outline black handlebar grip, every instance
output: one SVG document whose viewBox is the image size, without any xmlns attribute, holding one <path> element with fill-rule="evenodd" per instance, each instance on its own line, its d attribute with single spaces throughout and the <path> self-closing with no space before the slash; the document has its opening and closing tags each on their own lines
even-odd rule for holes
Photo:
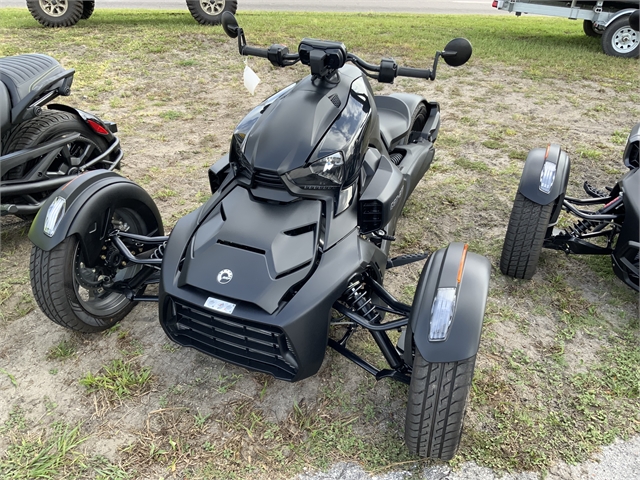
<svg viewBox="0 0 640 480">
<path fill-rule="evenodd" d="M 423 78 L 427 79 L 431 78 L 432 73 L 430 69 L 419 69 L 407 67 L 398 67 L 397 76 L 400 76 L 416 78 Z"/>
<path fill-rule="evenodd" d="M 249 56 L 253 56 L 265 58 L 268 58 L 268 50 L 255 47 L 248 46 L 244 46 L 242 51 L 242 55 Z"/>
</svg>

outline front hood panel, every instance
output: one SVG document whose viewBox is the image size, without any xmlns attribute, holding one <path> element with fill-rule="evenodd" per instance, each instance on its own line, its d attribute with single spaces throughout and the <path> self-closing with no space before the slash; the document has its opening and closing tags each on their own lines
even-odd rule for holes
<svg viewBox="0 0 640 480">
<path fill-rule="evenodd" d="M 283 205 L 260 203 L 252 200 L 248 191 L 241 187 L 235 187 L 199 227 L 187 248 L 184 264 L 180 273 L 178 283 L 180 287 L 187 285 L 209 292 L 213 296 L 221 296 L 231 300 L 240 300 L 252 303 L 272 314 L 278 307 L 280 301 L 290 288 L 302 280 L 309 274 L 316 258 L 321 205 L 319 201 L 306 200 Z M 227 283 L 221 283 L 217 278 L 222 271 L 230 271 L 233 277 Z M 226 273 L 223 278 L 223 282 L 230 276 Z"/>
<path fill-rule="evenodd" d="M 256 169 L 275 172 L 281 175 L 294 169 L 303 166 L 331 126 L 344 109 L 348 101 L 352 82 L 362 74 L 356 67 L 347 66 L 340 70 L 340 81 L 336 84 L 311 80 L 310 76 L 303 79 L 289 91 L 263 109 L 260 116 L 251 126 L 249 131 L 236 130 L 235 136 L 241 142 L 244 155 L 248 162 Z"/>
</svg>

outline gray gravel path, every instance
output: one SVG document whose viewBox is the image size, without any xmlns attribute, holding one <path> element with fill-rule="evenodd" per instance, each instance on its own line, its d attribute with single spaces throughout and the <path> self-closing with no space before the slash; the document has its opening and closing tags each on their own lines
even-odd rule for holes
<svg viewBox="0 0 640 480">
<path fill-rule="evenodd" d="M 611 445 L 604 448 L 588 462 L 576 465 L 559 464 L 552 467 L 545 476 L 539 473 L 531 473 L 497 474 L 488 468 L 480 467 L 473 463 L 464 464 L 461 468 L 454 471 L 446 465 L 426 468 L 418 478 L 425 480 L 577 480 L 640 480 L 640 435 L 626 442 L 618 441 Z M 298 475 L 295 480 L 406 480 L 417 477 L 406 471 L 400 471 L 370 476 L 359 465 L 342 463 L 334 466 L 328 472 Z"/>
</svg>

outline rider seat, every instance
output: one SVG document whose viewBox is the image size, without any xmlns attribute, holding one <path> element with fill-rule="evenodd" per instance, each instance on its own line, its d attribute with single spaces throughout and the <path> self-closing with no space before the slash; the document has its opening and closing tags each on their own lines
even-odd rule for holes
<svg viewBox="0 0 640 480">
<path fill-rule="evenodd" d="M 389 96 L 374 96 L 375 102 L 378 111 L 380 132 L 384 143 L 390 152 L 405 136 L 408 133 L 411 126 L 411 112 L 406 103 L 399 99 Z"/>
</svg>

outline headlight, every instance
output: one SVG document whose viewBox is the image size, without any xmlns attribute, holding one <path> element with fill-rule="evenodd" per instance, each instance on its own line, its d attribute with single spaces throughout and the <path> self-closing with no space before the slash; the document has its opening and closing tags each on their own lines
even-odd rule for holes
<svg viewBox="0 0 640 480">
<path fill-rule="evenodd" d="M 539 190 L 544 193 L 549 194 L 552 186 L 554 182 L 556 174 L 556 164 L 548 161 L 545 161 L 541 172 L 539 186 Z"/>
<path fill-rule="evenodd" d="M 66 202 L 65 198 L 58 196 L 54 200 L 49 207 L 45 218 L 44 229 L 43 229 L 45 234 L 50 237 L 53 237 L 58 226 L 61 220 L 65 213 L 66 209 Z"/>
<path fill-rule="evenodd" d="M 286 174 L 289 180 L 299 187 L 306 189 L 332 189 L 341 186 L 344 179 L 344 159 L 341 152 L 336 152 L 312 163 L 309 166 L 296 169 Z"/>
<path fill-rule="evenodd" d="M 454 315 L 456 302 L 456 288 L 438 288 L 437 292 L 432 305 L 431 315 L 429 341 L 442 341 L 446 339 Z"/>
</svg>

